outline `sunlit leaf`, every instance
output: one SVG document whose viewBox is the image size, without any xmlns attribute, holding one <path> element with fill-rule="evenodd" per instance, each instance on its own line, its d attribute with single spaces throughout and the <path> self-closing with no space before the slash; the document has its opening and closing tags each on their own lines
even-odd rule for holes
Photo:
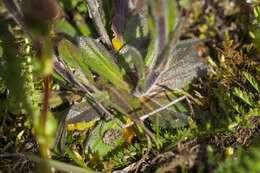
<svg viewBox="0 0 260 173">
<path fill-rule="evenodd" d="M 249 73 L 247 72 L 243 72 L 244 77 L 246 78 L 248 82 L 253 86 L 251 87 L 255 87 L 254 88 L 260 95 L 260 85 L 258 81 Z"/>
<path fill-rule="evenodd" d="M 84 121 L 76 123 L 70 124 L 67 125 L 67 130 L 70 131 L 85 131 L 90 129 L 94 127 L 96 123 L 99 119 L 97 118 L 98 119 L 94 119 L 88 122 Z M 88 116 L 88 114 L 85 115 Z"/>
<path fill-rule="evenodd" d="M 68 148 L 66 148 L 66 153 L 68 154 L 69 158 L 73 160 L 77 164 L 83 168 L 87 168 L 88 170 L 88 167 L 85 162 L 81 155 L 76 151 L 74 150 L 72 150 Z"/>
<path fill-rule="evenodd" d="M 166 32 L 167 38 L 171 32 L 175 29 L 176 22 L 178 14 L 177 6 L 175 1 L 171 0 L 166 0 L 165 5 L 166 6 L 165 9 L 166 9 L 165 11 L 166 15 L 164 16 L 166 16 L 167 30 Z"/>
<path fill-rule="evenodd" d="M 147 78 L 145 85 L 144 91 L 147 93 L 160 89 L 165 88 L 165 87 L 170 89 L 179 88 L 183 87 L 192 81 L 196 77 L 207 74 L 207 65 L 203 61 L 199 59 L 198 50 L 197 52 L 196 46 L 200 45 L 201 43 L 197 41 L 185 41 L 179 43 L 173 51 L 167 63 L 163 68 L 164 69 L 159 68 L 156 70 L 151 72 Z"/>
<path fill-rule="evenodd" d="M 81 38 L 79 39 L 79 43 L 83 57 L 82 61 L 84 61 L 91 69 L 92 70 L 99 74 L 100 76 L 109 81 L 115 86 L 118 88 L 125 90 L 129 90 L 129 86 L 128 85 L 123 79 L 123 75 L 118 67 L 114 61 L 113 57 L 112 56 L 101 44 L 90 38 L 84 37 L 86 38 Z"/>
<path fill-rule="evenodd" d="M 89 36 L 93 34 L 90 28 L 86 22 L 85 21 L 85 17 L 79 14 L 75 14 L 74 17 L 75 23 L 77 26 L 82 35 L 87 36 Z"/>
<path fill-rule="evenodd" d="M 83 54 L 80 52 L 82 51 L 70 42 L 69 41 L 64 39 L 65 40 L 60 41 L 58 46 L 58 50 L 60 55 L 69 66 L 70 67 L 76 69 L 77 69 L 80 67 L 85 76 L 88 80 L 93 81 L 93 76 L 89 69 L 88 65 L 84 59 Z"/>
<path fill-rule="evenodd" d="M 122 126 L 122 122 L 118 119 L 114 119 L 114 120 L 107 122 L 102 122 L 94 129 L 90 135 L 87 140 L 85 151 L 86 154 L 89 153 L 89 149 L 91 149 L 91 153 L 97 153 L 101 158 L 108 154 L 110 152 L 117 147 L 121 145 L 125 142 L 125 140 L 123 136 L 123 132 L 121 126 Z"/>
<path fill-rule="evenodd" d="M 249 94 L 250 93 L 248 93 L 245 91 L 238 88 L 235 88 L 233 92 L 233 94 L 241 99 L 242 101 L 250 106 L 253 106 L 254 104 L 254 102 L 252 98 Z"/>
<path fill-rule="evenodd" d="M 70 23 L 65 20 L 59 20 L 55 25 L 55 31 L 58 33 L 65 33 L 71 36 L 71 37 L 75 37 L 77 33 L 75 29 Z"/>
</svg>

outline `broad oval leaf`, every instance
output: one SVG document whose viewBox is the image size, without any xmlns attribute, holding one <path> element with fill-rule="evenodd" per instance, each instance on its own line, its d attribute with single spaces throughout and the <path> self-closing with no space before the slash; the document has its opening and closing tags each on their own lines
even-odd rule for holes
<svg viewBox="0 0 260 173">
<path fill-rule="evenodd" d="M 162 89 L 162 86 L 170 89 L 181 88 L 188 84 L 195 77 L 201 76 L 203 74 L 207 74 L 207 66 L 204 62 L 199 59 L 198 51 L 196 50 L 196 46 L 200 45 L 202 41 L 194 40 L 187 40 L 183 41 L 176 45 L 171 55 L 172 58 L 168 60 L 167 64 L 153 71 L 147 77 L 144 88 L 144 95 L 154 92 L 158 90 Z"/>
<path fill-rule="evenodd" d="M 125 143 L 125 139 L 124 139 L 122 126 L 123 126 L 122 122 L 118 119 L 117 120 L 116 118 L 112 120 L 107 122 L 102 122 L 100 123 L 95 127 L 90 135 L 87 140 L 85 148 L 85 153 L 89 155 L 90 148 L 92 153 L 97 153 L 100 158 L 101 159 L 106 156 L 109 152 L 111 152 L 118 147 Z"/>
</svg>

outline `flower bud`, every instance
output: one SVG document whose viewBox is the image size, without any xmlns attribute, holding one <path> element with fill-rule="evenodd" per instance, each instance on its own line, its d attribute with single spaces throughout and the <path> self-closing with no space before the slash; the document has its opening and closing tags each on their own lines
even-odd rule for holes
<svg viewBox="0 0 260 173">
<path fill-rule="evenodd" d="M 26 20 L 27 20 L 27 22 L 34 22 L 45 24 L 50 24 L 56 20 L 60 15 L 61 13 L 60 8 L 57 1 L 55 0 L 22 0 L 21 5 L 22 10 Z"/>
</svg>

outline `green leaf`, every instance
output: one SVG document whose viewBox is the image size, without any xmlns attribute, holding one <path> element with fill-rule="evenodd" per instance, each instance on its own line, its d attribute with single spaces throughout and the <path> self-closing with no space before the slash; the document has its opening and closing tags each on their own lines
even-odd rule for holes
<svg viewBox="0 0 260 173">
<path fill-rule="evenodd" d="M 148 34 L 147 18 L 146 18 L 144 14 L 140 13 L 130 16 L 127 22 L 124 33 L 123 34 L 125 42 L 130 44 L 136 42 L 138 41 L 136 40 L 141 40 L 145 38 Z"/>
<path fill-rule="evenodd" d="M 100 75 L 100 76 L 109 81 L 116 87 L 120 89 L 127 90 L 128 92 L 129 88 L 129 87 L 127 83 L 123 80 L 123 75 L 119 68 L 114 61 L 112 55 L 108 52 L 104 46 L 92 39 L 87 37 L 83 38 L 79 38 L 79 43 L 81 50 L 81 51 L 84 57 L 83 61 L 94 71 Z"/>
<path fill-rule="evenodd" d="M 178 44 L 176 43 L 170 54 L 165 58 L 164 62 L 168 61 L 167 63 L 163 63 L 163 61 L 161 66 L 159 61 L 154 67 L 157 69 L 151 70 L 150 74 L 147 75 L 145 81 L 143 89 L 144 93 L 148 94 L 157 90 L 157 91 L 163 89 L 162 85 L 170 89 L 182 88 L 186 85 L 190 83 L 195 77 L 199 77 L 207 74 L 207 66 L 204 62 L 200 60 L 195 46 L 201 45 L 201 41 L 197 40 L 187 40 L 185 41 L 180 41 Z M 162 61 L 163 57 L 160 57 L 158 60 Z"/>
<path fill-rule="evenodd" d="M 92 30 L 91 32 L 90 26 L 87 25 L 85 21 L 85 19 L 82 15 L 78 14 L 75 14 L 74 17 L 75 23 L 78 29 L 81 33 L 82 35 L 87 36 L 93 35 L 92 34 Z"/>
<path fill-rule="evenodd" d="M 128 75 L 131 80 L 132 84 L 135 86 L 143 76 L 144 70 L 144 65 L 143 58 L 140 52 L 135 48 L 131 46 L 127 45 L 125 45 L 119 52 L 119 53 L 122 57 L 123 62 L 124 61 L 123 65 L 125 70 L 126 70 L 126 75 Z"/>
<path fill-rule="evenodd" d="M 191 2 L 190 0 L 180 0 L 180 2 L 179 2 L 181 6 L 187 10 L 189 10 L 191 7 L 192 9 Z"/>
<path fill-rule="evenodd" d="M 55 25 L 55 31 L 59 33 L 65 33 L 71 36 L 71 37 L 75 37 L 77 33 L 75 29 L 70 23 L 65 20 L 59 20 Z"/>
<path fill-rule="evenodd" d="M 58 50 L 60 55 L 64 60 L 67 65 L 75 69 L 77 69 L 80 67 L 85 76 L 88 80 L 93 82 L 93 76 L 90 70 L 89 69 L 88 65 L 84 59 L 83 54 L 82 54 L 80 49 L 78 48 L 72 43 L 65 39 L 60 42 L 59 41 Z"/>
<path fill-rule="evenodd" d="M 92 132 L 88 138 L 86 145 L 85 152 L 87 154 L 88 154 L 90 150 L 91 153 L 96 153 L 102 158 L 114 149 L 119 146 L 123 144 L 124 142 L 123 132 L 121 126 L 122 126 L 122 122 L 118 119 L 114 119 L 108 122 L 101 122 Z"/>
<path fill-rule="evenodd" d="M 243 72 L 244 77 L 247 79 L 247 80 L 258 93 L 260 93 L 260 85 L 256 79 L 249 73 L 247 72 Z"/>
<path fill-rule="evenodd" d="M 122 90 L 118 90 L 112 87 L 107 86 L 107 90 L 111 100 L 113 103 L 113 104 L 117 105 L 117 107 L 121 108 L 125 112 L 130 113 L 128 112 L 133 112 L 137 113 L 137 111 L 133 111 L 139 109 L 141 105 L 138 99 L 131 94 Z"/>
<path fill-rule="evenodd" d="M 80 154 L 75 151 L 70 149 L 71 148 L 66 147 L 66 149 L 65 149 L 67 154 L 69 155 L 69 159 L 70 157 L 75 163 L 76 161 L 76 164 L 84 168 L 85 168 L 89 169 L 84 161 L 84 159 L 79 155 Z"/>
<path fill-rule="evenodd" d="M 145 65 L 151 68 L 153 65 L 156 58 L 158 54 L 158 43 L 159 45 L 158 40 L 158 33 L 155 21 L 153 20 L 152 16 L 148 16 L 148 24 L 151 36 L 151 40 L 149 46 L 148 45 L 148 49 L 145 59 Z"/>
<path fill-rule="evenodd" d="M 251 96 L 245 91 L 238 88 L 236 88 L 233 90 L 233 94 L 241 99 L 242 101 L 250 106 L 253 106 L 254 104 L 254 102 Z"/>
<path fill-rule="evenodd" d="M 165 12 L 168 14 L 164 15 L 167 17 L 166 23 L 167 21 L 167 29 L 166 33 L 167 37 L 168 37 L 170 33 L 174 30 L 176 24 L 176 20 L 178 15 L 177 7 L 175 1 L 171 0 L 167 0 L 166 4 L 166 8 Z"/>
<path fill-rule="evenodd" d="M 149 1 L 150 10 L 148 16 L 148 23 L 151 36 L 151 40 L 145 60 L 145 64 L 152 69 L 154 66 L 160 64 L 157 62 L 158 56 L 159 56 L 164 52 L 167 47 L 171 48 L 175 43 L 174 42 L 178 40 L 179 34 L 179 29 L 177 25 L 176 24 L 178 13 L 177 9 L 176 4 L 174 1 L 170 0 L 160 1 L 156 0 L 154 1 Z M 177 32 L 174 31 L 177 30 Z"/>
<path fill-rule="evenodd" d="M 219 166 L 214 172 L 215 173 L 258 173 L 260 172 L 260 154 L 259 145 L 257 145 L 252 147 L 248 150 L 244 150 L 240 149 L 236 157 L 236 159 L 228 158 L 221 164 Z"/>
<path fill-rule="evenodd" d="M 100 173 L 93 170 L 88 167 L 83 168 L 68 164 L 69 163 L 64 163 L 59 161 L 53 160 L 44 160 L 38 157 L 33 155 L 29 155 L 28 158 L 33 161 L 39 163 L 37 164 L 42 163 L 46 163 L 46 161 L 48 165 L 52 167 L 61 171 L 75 172 L 80 173 Z"/>
<path fill-rule="evenodd" d="M 0 58 L 2 58 L 3 54 L 3 49 L 1 45 L 0 47 Z M 0 43 L 1 43 L 1 42 L 0 41 Z"/>
<path fill-rule="evenodd" d="M 259 108 L 256 108 L 250 109 L 248 113 L 247 114 L 251 116 L 260 116 L 260 106 L 257 107 Z"/>
</svg>

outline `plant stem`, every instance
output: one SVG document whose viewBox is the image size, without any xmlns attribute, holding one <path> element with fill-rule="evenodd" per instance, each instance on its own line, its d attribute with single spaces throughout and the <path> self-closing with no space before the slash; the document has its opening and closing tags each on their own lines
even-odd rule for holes
<svg viewBox="0 0 260 173">
<path fill-rule="evenodd" d="M 50 82 L 51 80 L 49 75 L 45 76 L 43 78 L 44 89 L 43 90 L 43 105 L 41 114 L 40 119 L 41 128 L 45 131 L 46 123 L 47 119 L 48 107 L 49 103 L 50 89 Z"/>
</svg>

